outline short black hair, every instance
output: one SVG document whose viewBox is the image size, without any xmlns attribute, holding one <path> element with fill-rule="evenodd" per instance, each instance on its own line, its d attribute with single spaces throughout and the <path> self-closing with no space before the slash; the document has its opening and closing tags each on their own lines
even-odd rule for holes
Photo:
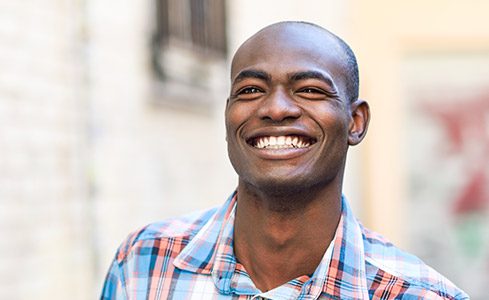
<svg viewBox="0 0 489 300">
<path fill-rule="evenodd" d="M 356 57 L 354 53 L 350 47 L 344 40 L 333 34 L 337 39 L 338 42 L 344 51 L 346 55 L 346 61 L 347 75 L 349 78 L 346 83 L 346 87 L 349 99 L 350 102 L 354 102 L 358 99 L 359 95 L 359 74 L 358 65 Z"/>
</svg>

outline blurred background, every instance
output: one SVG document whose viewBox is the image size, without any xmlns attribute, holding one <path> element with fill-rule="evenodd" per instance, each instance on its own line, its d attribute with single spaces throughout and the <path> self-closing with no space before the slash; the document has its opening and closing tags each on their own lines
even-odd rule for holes
<svg viewBox="0 0 489 300">
<path fill-rule="evenodd" d="M 227 158 L 223 114 L 229 81 L 229 61 L 238 45 L 257 30 L 273 22 L 285 20 L 306 20 L 322 25 L 344 38 L 357 54 L 361 77 L 361 97 L 369 101 L 373 113 L 369 133 L 363 144 L 350 150 L 344 191 L 362 222 L 423 259 L 468 292 L 475 299 L 487 299 L 489 280 L 489 68 L 489 2 L 482 0 L 387 1 L 331 0 L 273 1 L 237 0 L 70 0 L 18 1 L 0 0 L 0 299 L 97 299 L 104 276 L 117 247 L 129 232 L 148 223 L 222 203 L 237 185 L 236 176 Z"/>
</svg>

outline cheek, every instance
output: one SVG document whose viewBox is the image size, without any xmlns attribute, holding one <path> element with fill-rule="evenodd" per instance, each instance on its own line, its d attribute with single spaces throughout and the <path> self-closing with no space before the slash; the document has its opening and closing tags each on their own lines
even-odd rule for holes
<svg viewBox="0 0 489 300">
<path fill-rule="evenodd" d="M 227 131 L 227 135 L 229 135 L 232 133 L 232 129 L 235 128 L 235 124 L 240 121 L 239 120 L 238 117 L 239 117 L 232 108 L 227 108 L 225 114 L 225 126 Z"/>
<path fill-rule="evenodd" d="M 249 119 L 253 112 L 251 106 L 244 103 L 235 103 L 230 105 L 227 109 L 225 115 L 225 122 L 228 136 L 234 135 L 239 128 Z"/>
<path fill-rule="evenodd" d="M 341 138 L 344 134 L 344 138 L 347 139 L 348 128 L 349 124 L 349 119 L 345 110 L 340 107 L 332 105 L 326 105 L 317 105 L 311 110 L 309 110 L 312 119 L 314 120 L 324 133 L 324 134 L 328 136 L 332 135 L 336 138 Z"/>
</svg>

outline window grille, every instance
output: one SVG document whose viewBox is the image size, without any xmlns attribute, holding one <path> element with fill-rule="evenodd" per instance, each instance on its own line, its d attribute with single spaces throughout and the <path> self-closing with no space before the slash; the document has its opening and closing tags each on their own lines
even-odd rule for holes
<svg viewBox="0 0 489 300">
<path fill-rule="evenodd" d="M 226 54 L 226 29 L 225 6 L 225 0 L 157 0 L 157 26 L 156 41 L 159 47 L 167 47 L 171 45 L 175 45 L 179 47 L 191 48 L 197 55 L 214 57 L 219 56 L 224 57 Z"/>
<path fill-rule="evenodd" d="M 157 86 L 161 92 L 157 99 L 172 104 L 196 106 L 207 103 L 211 97 L 205 96 L 207 92 L 212 93 L 216 88 L 216 78 L 223 75 L 227 51 L 226 26 L 226 13 L 225 0 L 156 0 L 156 28 L 153 41 L 152 53 L 153 67 L 158 81 Z M 195 96 L 200 94 L 200 98 Z"/>
</svg>

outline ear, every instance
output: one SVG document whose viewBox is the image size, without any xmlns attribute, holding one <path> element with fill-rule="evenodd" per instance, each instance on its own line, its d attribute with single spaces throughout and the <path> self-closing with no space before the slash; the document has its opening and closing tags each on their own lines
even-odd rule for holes
<svg viewBox="0 0 489 300">
<path fill-rule="evenodd" d="M 353 146 L 359 144 L 363 139 L 367 131 L 370 118 L 370 111 L 368 103 L 365 100 L 357 99 L 356 101 L 350 104 L 351 120 L 350 119 L 349 129 L 348 144 Z"/>
</svg>

